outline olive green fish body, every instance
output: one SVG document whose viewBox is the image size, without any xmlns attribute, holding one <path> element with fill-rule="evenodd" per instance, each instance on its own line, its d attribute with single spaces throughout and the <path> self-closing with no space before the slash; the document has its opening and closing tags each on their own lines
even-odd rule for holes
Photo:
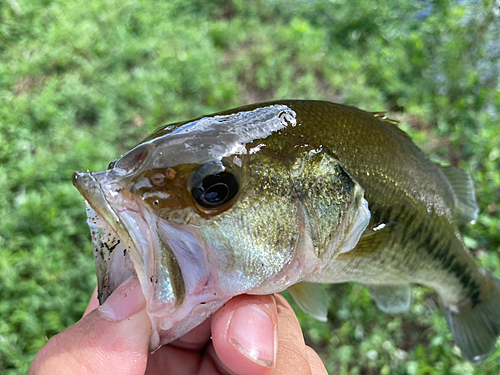
<svg viewBox="0 0 500 375">
<path fill-rule="evenodd" d="M 468 175 L 452 167 L 443 168 L 428 160 L 424 154 L 396 124 L 381 113 L 372 113 L 334 103 L 314 101 L 281 101 L 276 103 L 287 106 L 296 112 L 297 127 L 289 127 L 267 138 L 265 144 L 268 151 L 292 160 L 297 158 L 297 148 L 321 149 L 339 160 L 345 170 L 362 186 L 372 217 L 357 245 L 352 251 L 341 254 L 319 273 L 312 274 L 306 281 L 325 283 L 359 282 L 368 286 L 378 305 L 383 311 L 400 312 L 409 306 L 409 283 L 428 285 L 438 292 L 445 306 L 447 320 L 457 343 L 468 360 L 476 364 L 485 359 L 494 347 L 500 328 L 500 290 L 498 281 L 477 267 L 457 230 L 456 221 L 473 221 L 477 213 L 472 181 Z M 239 109 L 245 110 L 274 103 L 265 103 Z"/>
<path fill-rule="evenodd" d="M 451 303 L 457 303 L 467 298 L 477 299 L 484 277 L 465 247 L 457 231 L 453 214 L 455 205 L 453 188 L 440 167 L 430 161 L 396 125 L 372 114 L 354 108 L 322 102 L 309 102 L 301 109 L 301 103 L 288 104 L 298 113 L 297 120 L 304 128 L 302 134 L 304 138 L 331 151 L 364 189 L 371 214 L 370 223 L 356 250 L 342 255 L 331 265 L 331 271 L 325 270 L 322 275 L 315 275 L 314 279 L 325 282 L 356 281 L 369 284 L 411 282 L 429 285 L 439 291 L 444 301 Z"/>
<path fill-rule="evenodd" d="M 455 225 L 456 198 L 451 184 L 441 168 L 427 159 L 423 153 L 393 121 L 387 119 L 380 113 L 369 113 L 352 107 L 319 101 L 281 101 L 250 106 L 222 113 L 231 114 L 273 104 L 286 105 L 297 113 L 297 127 L 290 127 L 268 137 L 265 141 L 265 151 L 292 161 L 298 157 L 296 150 L 321 148 L 338 159 L 348 173 L 363 187 L 371 214 L 371 220 L 358 246 L 351 252 L 342 254 L 321 273 L 313 275 L 309 280 L 328 283 L 354 281 L 369 284 L 381 284 L 418 283 L 431 286 L 437 290 L 447 304 L 458 303 L 468 298 L 477 300 L 485 276 L 478 268 L 463 243 Z M 258 139 L 251 147 L 260 144 Z"/>
<path fill-rule="evenodd" d="M 368 113 L 354 108 L 323 102 L 294 102 L 287 104 L 298 113 L 297 120 L 303 127 L 300 138 L 326 148 L 335 155 L 352 177 L 363 187 L 371 214 L 370 222 L 357 245 L 352 251 L 342 254 L 319 274 L 315 274 L 306 280 L 330 283 L 355 281 L 367 284 L 383 309 L 398 311 L 398 301 L 392 299 L 408 283 L 418 283 L 433 287 L 439 294 L 445 306 L 446 318 L 456 341 L 469 361 L 476 363 L 483 361 L 493 349 L 500 330 L 500 294 L 499 282 L 477 266 L 461 238 L 456 226 L 458 220 L 474 221 L 477 211 L 472 182 L 466 174 L 454 168 L 442 168 L 431 162 L 395 124 L 380 113 Z"/>
<path fill-rule="evenodd" d="M 410 301 L 409 283 L 429 285 L 437 290 L 445 306 L 446 319 L 457 343 L 468 360 L 478 364 L 492 351 L 500 330 L 500 287 L 498 281 L 477 267 L 457 231 L 456 221 L 472 221 L 477 213 L 472 181 L 464 172 L 454 168 L 442 168 L 429 161 L 404 132 L 381 113 L 372 113 L 334 103 L 315 101 L 279 101 L 252 105 L 162 127 L 103 172 L 75 172 L 74 183 L 88 202 L 88 219 L 94 245 L 100 302 L 104 301 L 121 282 L 131 275 L 136 275 L 140 281 L 153 327 L 151 348 L 173 341 L 200 323 L 232 297 L 241 293 L 262 294 L 278 292 L 288 288 L 301 307 L 322 321 L 327 318 L 324 292 L 313 283 L 359 282 L 367 285 L 378 307 L 387 312 L 401 312 L 408 308 Z"/>
</svg>

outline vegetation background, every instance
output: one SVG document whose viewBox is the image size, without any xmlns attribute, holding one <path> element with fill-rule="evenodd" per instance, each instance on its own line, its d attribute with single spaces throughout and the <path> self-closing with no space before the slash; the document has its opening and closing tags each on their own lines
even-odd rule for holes
<svg viewBox="0 0 500 375">
<path fill-rule="evenodd" d="M 286 98 L 323 99 L 349 104 L 371 111 L 387 110 L 433 160 L 463 168 L 474 176 L 481 211 L 476 225 L 461 228 L 478 262 L 500 278 L 500 82 L 500 13 L 498 0 L 387 0 L 376 2 L 369 0 L 217 0 L 213 1 L 191 0 L 0 0 L 0 375 L 26 373 L 29 363 L 48 338 L 80 319 L 96 281 L 83 201 L 71 183 L 71 172 L 82 169 L 101 170 L 161 124 L 188 119 L 256 101 Z M 376 309 L 366 289 L 355 284 L 328 286 L 331 297 L 328 323 L 320 323 L 298 311 L 308 343 L 318 351 L 331 374 L 500 374 L 500 348 L 482 366 L 474 367 L 462 359 L 452 341 L 435 293 L 428 288 L 414 287 L 412 308 L 407 314 L 385 315 Z"/>
</svg>

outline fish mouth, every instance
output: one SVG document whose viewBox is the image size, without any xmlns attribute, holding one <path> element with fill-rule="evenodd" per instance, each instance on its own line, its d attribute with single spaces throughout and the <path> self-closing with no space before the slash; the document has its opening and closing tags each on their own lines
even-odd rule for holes
<svg viewBox="0 0 500 375">
<path fill-rule="evenodd" d="M 94 252 L 96 270 L 98 281 L 98 298 L 101 305 L 117 287 L 130 276 L 136 276 L 135 264 L 130 257 L 136 257 L 139 252 L 126 227 L 113 207 L 108 200 L 101 184 L 107 177 L 105 172 L 88 172 L 78 171 L 73 173 L 73 184 L 84 198 L 86 207 L 88 224 L 90 228 Z"/>
<path fill-rule="evenodd" d="M 130 276 L 137 276 L 146 300 L 146 308 L 152 322 L 153 328 L 150 344 L 152 350 L 181 336 L 200 323 L 231 297 L 219 291 L 217 274 L 208 263 L 207 254 L 201 234 L 196 228 L 172 223 L 160 218 L 146 208 L 140 199 L 128 190 L 125 181 L 121 181 L 108 171 L 100 172 L 80 172 L 73 173 L 73 183 L 85 199 L 88 223 L 91 231 L 98 282 L 99 301 L 101 305 L 117 287 Z"/>
<path fill-rule="evenodd" d="M 176 256 L 168 241 L 160 234 L 159 219 L 146 210 L 138 198 L 125 187 L 126 183 L 118 181 L 107 171 L 103 172 L 74 172 L 73 182 L 85 199 L 87 206 L 87 218 L 91 232 L 98 277 L 99 298 L 101 303 L 130 275 L 138 277 L 144 295 L 149 302 L 149 308 L 156 311 L 161 310 L 165 313 L 170 313 L 183 303 L 185 296 L 185 285 L 181 269 Z"/>
</svg>

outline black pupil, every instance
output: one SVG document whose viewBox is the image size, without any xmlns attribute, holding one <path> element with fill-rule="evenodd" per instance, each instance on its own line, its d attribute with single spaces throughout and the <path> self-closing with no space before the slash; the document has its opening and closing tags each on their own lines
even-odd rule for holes
<svg viewBox="0 0 500 375">
<path fill-rule="evenodd" d="M 204 199 L 208 202 L 206 203 L 215 204 L 225 200 L 229 193 L 229 189 L 227 185 L 220 183 L 213 185 L 207 189 L 204 195 Z"/>
<path fill-rule="evenodd" d="M 193 196 L 199 205 L 206 208 L 214 208 L 222 206 L 233 198 L 236 194 L 238 190 L 238 184 L 234 175 L 227 172 L 222 172 L 220 173 L 206 176 L 203 180 L 200 186 L 193 188 Z"/>
</svg>

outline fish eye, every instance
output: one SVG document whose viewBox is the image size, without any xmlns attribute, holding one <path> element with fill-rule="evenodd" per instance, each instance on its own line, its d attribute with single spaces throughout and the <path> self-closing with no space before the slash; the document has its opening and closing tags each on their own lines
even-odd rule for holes
<svg viewBox="0 0 500 375">
<path fill-rule="evenodd" d="M 199 176 L 193 180 L 198 181 L 192 185 L 191 192 L 193 198 L 199 206 L 209 209 L 212 209 L 220 207 L 228 203 L 234 198 L 238 191 L 239 185 L 235 175 L 227 169 L 220 171 L 215 171 L 204 176 Z M 205 168 L 202 168 L 196 173 L 199 174 Z"/>
</svg>

